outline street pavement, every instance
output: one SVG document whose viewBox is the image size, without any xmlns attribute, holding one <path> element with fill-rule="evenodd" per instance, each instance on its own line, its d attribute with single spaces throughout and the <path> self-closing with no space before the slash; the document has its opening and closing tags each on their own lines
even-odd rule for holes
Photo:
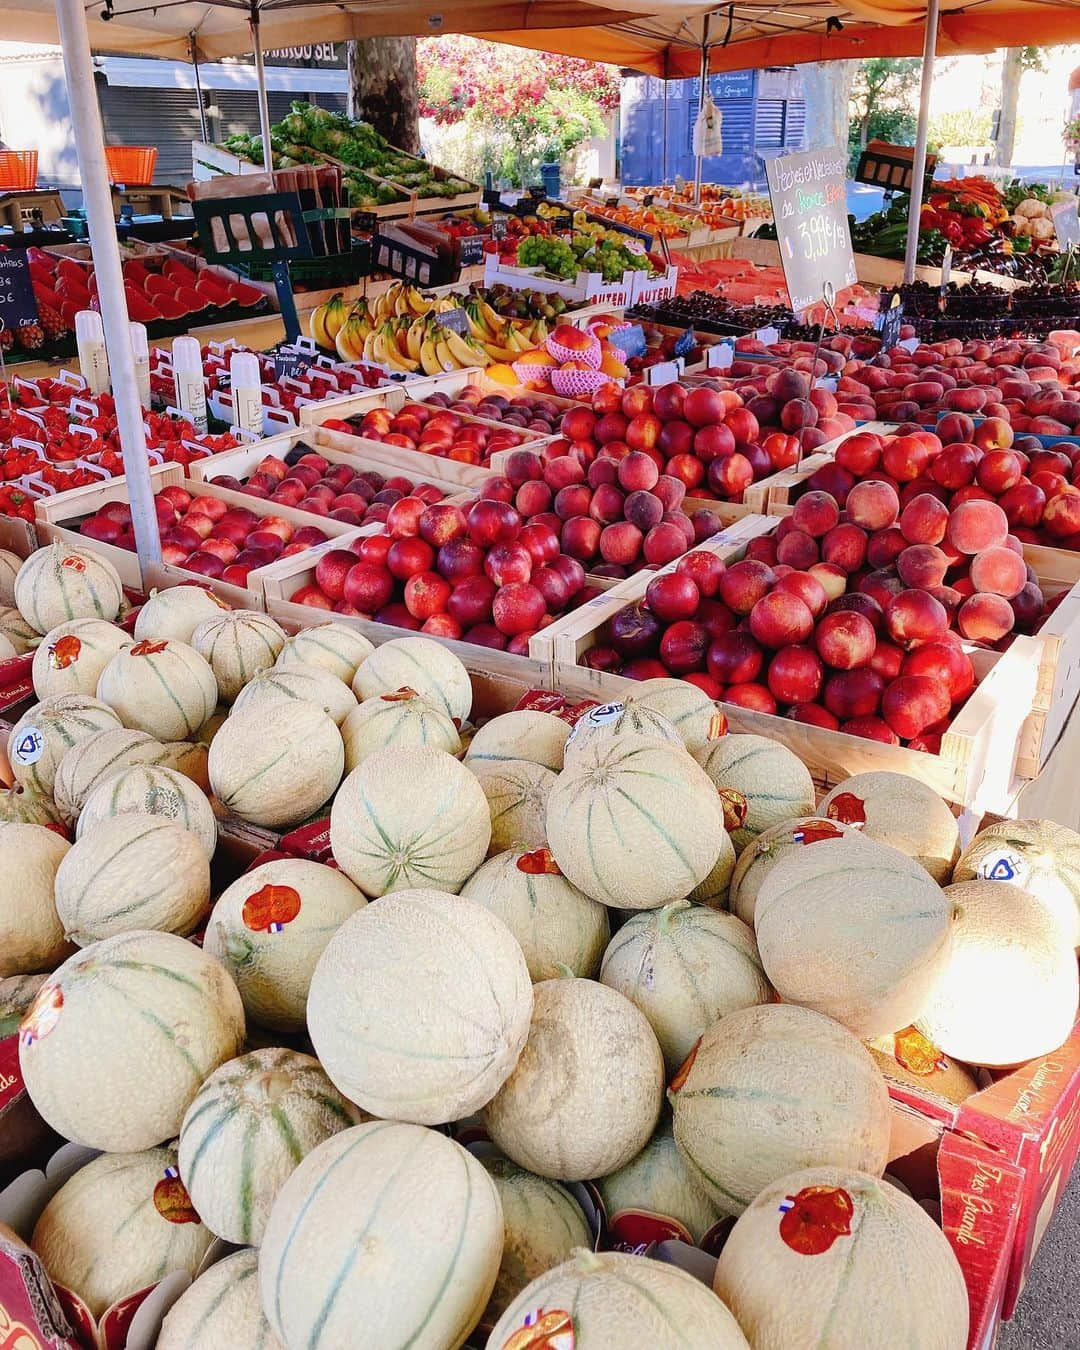
<svg viewBox="0 0 1080 1350">
<path fill-rule="evenodd" d="M 1080 1345 L 1080 1173 L 1077 1169 L 1039 1248 L 1034 1266 L 1012 1319 L 1001 1326 L 996 1350 L 1076 1350 Z"/>
</svg>

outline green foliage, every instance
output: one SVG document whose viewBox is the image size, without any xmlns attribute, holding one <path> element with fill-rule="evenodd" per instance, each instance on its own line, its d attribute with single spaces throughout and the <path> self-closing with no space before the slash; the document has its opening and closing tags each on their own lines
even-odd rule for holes
<svg viewBox="0 0 1080 1350">
<path fill-rule="evenodd" d="M 992 127 L 992 118 L 990 112 L 979 109 L 956 110 L 931 117 L 929 127 L 929 139 L 936 146 L 977 146 L 989 143 Z"/>
<path fill-rule="evenodd" d="M 921 71 L 921 61 L 916 58 L 881 58 L 864 59 L 855 75 L 850 96 L 851 120 L 848 140 L 851 170 L 855 167 L 860 153 L 871 140 L 877 138 L 896 144 L 911 144 L 914 140 L 916 126 L 915 107 Z"/>
</svg>

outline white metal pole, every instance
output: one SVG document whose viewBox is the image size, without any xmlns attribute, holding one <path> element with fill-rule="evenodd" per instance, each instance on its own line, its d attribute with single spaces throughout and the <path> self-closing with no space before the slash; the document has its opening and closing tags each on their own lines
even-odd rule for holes
<svg viewBox="0 0 1080 1350">
<path fill-rule="evenodd" d="M 940 0 L 928 0 L 924 41 L 919 114 L 915 146 L 904 274 L 905 282 L 910 283 L 915 277 L 922 201 L 923 197 L 928 136 L 928 125 L 938 29 Z"/>
<path fill-rule="evenodd" d="M 270 119 L 269 112 L 264 61 L 261 45 L 258 3 L 252 3 L 250 26 L 252 38 L 257 81 L 257 95 L 261 137 L 264 151 L 264 168 L 269 172 L 273 170 L 273 153 L 271 145 Z"/>
<path fill-rule="evenodd" d="M 143 419 L 110 188 L 106 169 L 102 126 L 94 81 L 86 17 L 82 0 L 56 0 L 56 8 L 81 181 L 109 363 L 129 499 L 140 567 L 161 560 L 160 541 L 150 476 Z"/>
<path fill-rule="evenodd" d="M 707 93 L 709 58 L 709 38 L 711 22 L 711 14 L 706 14 L 703 21 L 703 35 L 701 57 L 699 100 L 699 108 L 698 115 L 699 121 L 704 109 Z M 700 154 L 696 156 L 694 203 L 700 203 L 703 168 L 703 158 Z"/>
<path fill-rule="evenodd" d="M 668 174 L 668 103 L 669 99 L 668 62 L 668 52 L 665 48 L 663 77 L 662 138 L 662 163 L 661 184 L 666 185 Z"/>
<path fill-rule="evenodd" d="M 195 34 L 193 31 L 189 36 L 191 60 L 192 64 L 200 127 L 200 137 L 203 143 L 208 143 L 208 135 L 205 104 L 200 75 L 199 66 L 198 51 Z"/>
</svg>

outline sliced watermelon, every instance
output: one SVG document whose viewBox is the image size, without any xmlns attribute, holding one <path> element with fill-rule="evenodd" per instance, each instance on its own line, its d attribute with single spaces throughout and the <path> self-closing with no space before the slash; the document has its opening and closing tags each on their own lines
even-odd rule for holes
<svg viewBox="0 0 1080 1350">
<path fill-rule="evenodd" d="M 259 289 L 243 282 L 234 282 L 228 288 L 232 296 L 237 302 L 246 307 L 250 307 L 259 304 L 265 297 Z"/>
<path fill-rule="evenodd" d="M 175 295 L 177 288 L 175 283 L 163 276 L 154 274 L 148 276 L 143 287 L 144 292 L 148 296 L 166 295 L 171 296 Z"/>
<path fill-rule="evenodd" d="M 56 275 L 53 269 L 43 263 L 31 261 L 28 265 L 28 270 L 33 281 L 45 287 L 50 288 L 55 284 Z"/>
<path fill-rule="evenodd" d="M 179 319 L 185 317 L 188 312 L 186 306 L 173 295 L 166 293 L 161 293 L 152 297 L 162 319 Z"/>
<path fill-rule="evenodd" d="M 187 307 L 189 312 L 198 312 L 208 307 L 210 302 L 193 287 L 182 286 L 177 290 L 176 298 Z"/>
</svg>

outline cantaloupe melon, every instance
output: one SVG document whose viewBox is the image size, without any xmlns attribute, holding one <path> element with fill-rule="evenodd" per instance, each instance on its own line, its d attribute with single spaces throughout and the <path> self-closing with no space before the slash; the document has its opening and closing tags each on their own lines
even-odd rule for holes
<svg viewBox="0 0 1080 1350">
<path fill-rule="evenodd" d="M 224 890 L 214 905 L 204 941 L 204 950 L 221 961 L 235 980 L 249 1018 L 258 1024 L 282 1031 L 304 1030 L 308 992 L 314 968 L 331 937 L 349 917 L 366 903 L 364 896 L 340 870 L 306 859 L 277 858 L 250 869 Z"/>
<path fill-rule="evenodd" d="M 117 618 L 123 596 L 122 583 L 113 565 L 99 553 L 87 548 L 76 548 L 55 541 L 31 554 L 21 566 L 15 580 L 15 603 L 21 615 L 38 633 L 45 634 L 60 624 L 77 618 L 96 618 L 112 621 Z"/>
<path fill-rule="evenodd" d="M 233 1253 L 216 1262 L 194 1281 L 167 1313 L 154 1350 L 266 1350 L 284 1350 L 262 1312 L 258 1281 L 258 1253 L 251 1248 Z"/>
<path fill-rule="evenodd" d="M 140 608 L 135 620 L 134 633 L 136 641 L 173 641 L 190 645 L 194 630 L 205 620 L 219 616 L 230 607 L 211 591 L 200 585 L 181 585 L 153 592 Z"/>
<path fill-rule="evenodd" d="M 60 762 L 69 750 L 100 731 L 120 728 L 120 719 L 111 707 L 96 698 L 78 694 L 65 694 L 46 699 L 30 708 L 10 731 L 7 744 L 8 758 L 16 781 L 40 793 L 51 795 Z"/>
<path fill-rule="evenodd" d="M 200 1219 L 178 1175 L 176 1148 L 160 1147 L 139 1152 L 107 1154 L 91 1159 L 61 1186 L 42 1211 L 30 1242 L 52 1280 L 80 1296 L 96 1319 L 119 1300 L 157 1283 L 171 1271 L 195 1273 L 213 1238 Z"/>
<path fill-rule="evenodd" d="M 531 1281 L 568 1259 L 575 1248 L 592 1246 L 593 1238 L 581 1206 L 565 1187 L 528 1171 L 499 1155 L 481 1156 L 480 1160 L 496 1186 L 503 1214 L 504 1239 L 501 1263 L 495 1286 L 480 1323 L 481 1327 L 490 1329 L 508 1306 Z"/>
<path fill-rule="evenodd" d="M 902 1345 L 927 1350 L 966 1350 L 970 1312 L 964 1276 L 946 1236 L 920 1206 L 893 1186 L 859 1170 L 824 1165 L 794 1172 L 767 1184 L 736 1223 L 722 1251 L 715 1275 L 715 1287 L 755 1347 L 815 1346 L 867 1350 L 893 1350 Z"/>
<path fill-rule="evenodd" d="M 731 1012 L 770 1001 L 772 991 L 763 970 L 752 930 L 736 917 L 681 900 L 663 908 L 632 916 L 616 933 L 605 953 L 599 979 L 626 996 L 646 1015 L 660 1044 L 669 1076 L 678 1069 L 697 1041 L 713 1022 Z"/>
<path fill-rule="evenodd" d="M 644 738 L 685 748 L 682 738 L 671 722 L 661 714 L 633 701 L 614 701 L 589 709 L 573 726 L 564 748 L 564 763 L 569 767 L 587 748 L 600 746 L 622 738 Z"/>
<path fill-rule="evenodd" d="M 565 744 L 572 728 L 568 722 L 550 713 L 528 710 L 508 712 L 493 718 L 478 729 L 470 742 L 464 761 L 472 766 L 479 764 L 515 760 L 527 760 L 557 773 L 563 768 Z"/>
<path fill-rule="evenodd" d="M 720 1299 L 705 1284 L 678 1267 L 648 1257 L 618 1252 L 595 1253 L 581 1249 L 568 1261 L 534 1280 L 508 1308 L 486 1342 L 488 1350 L 541 1350 L 548 1346 L 582 1346 L 592 1350 L 633 1350 L 678 1346 L 680 1350 L 746 1350 L 748 1343 L 736 1321 Z"/>
<path fill-rule="evenodd" d="M 428 1125 L 460 1120 L 488 1102 L 513 1070 L 529 1033 L 534 996 L 523 954 L 508 927 L 477 903 L 434 890 L 404 890 L 357 911 L 330 939 L 312 976 L 307 1008 L 308 1029 L 314 1048 L 331 1079 L 348 1099 L 376 1115 Z"/>
<path fill-rule="evenodd" d="M 264 705 L 274 700 L 288 702 L 295 700 L 310 702 L 321 708 L 340 728 L 349 715 L 358 705 L 351 688 L 326 669 L 312 665 L 293 664 L 286 667 L 275 665 L 272 669 L 256 674 L 238 695 L 233 706 L 234 711 Z"/>
<path fill-rule="evenodd" d="M 374 645 L 357 630 L 341 622 L 327 622 L 301 631 L 285 643 L 277 659 L 279 668 L 314 665 L 325 670 L 347 685 L 352 685 L 358 670 L 373 652 Z"/>
<path fill-rule="evenodd" d="M 747 924 L 754 927 L 757 898 L 762 884 L 775 865 L 790 855 L 810 846 L 824 847 L 832 840 L 847 839 L 857 843 L 861 836 L 853 827 L 821 816 L 798 816 L 772 826 L 762 832 L 755 841 L 744 849 L 737 859 L 731 879 L 728 900 L 728 909 Z"/>
<path fill-rule="evenodd" d="M 715 909 L 724 909 L 727 905 L 731 881 L 737 861 L 734 846 L 725 828 L 722 834 L 719 854 L 713 867 L 703 881 L 690 891 L 688 897 L 693 903 L 708 906 Z"/>
<path fill-rule="evenodd" d="M 738 855 L 764 830 L 782 821 L 814 812 L 815 792 L 812 777 L 800 759 L 782 744 L 757 735 L 730 734 L 711 742 L 698 759 L 721 796 L 727 828 Z"/>
<path fill-rule="evenodd" d="M 184 741 L 163 743 L 164 757 L 161 762 L 164 767 L 171 768 L 189 778 L 203 791 L 209 795 L 211 788 L 208 769 L 208 748 L 200 742 Z"/>
<path fill-rule="evenodd" d="M 132 640 L 126 632 L 116 624 L 99 619 L 77 619 L 59 625 L 44 636 L 35 652 L 32 665 L 32 675 L 36 696 L 41 699 L 63 694 L 94 695 L 100 675 L 113 656 L 124 647 L 131 645 Z"/>
<path fill-rule="evenodd" d="M 23 1017 L 35 999 L 38 991 L 48 977 L 47 972 L 30 975 L 17 975 L 0 978 L 0 1041 L 16 1034 Z"/>
<path fill-rule="evenodd" d="M 264 1311 L 285 1346 L 355 1347 L 360 1326 L 364 1344 L 374 1347 L 459 1347 L 477 1323 L 495 1284 L 503 1241 L 502 1214 L 495 1185 L 480 1163 L 456 1143 L 435 1131 L 405 1123 L 375 1121 L 341 1132 L 310 1153 L 283 1186 L 273 1208 L 260 1253 L 259 1272 Z"/>
<path fill-rule="evenodd" d="M 611 933 L 607 908 L 585 895 L 563 876 L 549 850 L 542 849 L 530 852 L 509 851 L 492 856 L 465 882 L 460 895 L 479 903 L 506 923 L 522 948 L 532 981 L 550 980 L 567 971 L 589 979 L 595 975 Z"/>
<path fill-rule="evenodd" d="M 509 850 L 529 851 L 544 847 L 546 843 L 546 813 L 549 796 L 557 780 L 556 773 L 528 760 L 484 761 L 466 761 L 478 779 L 487 799 L 491 816 L 491 837 L 489 853 L 494 854 Z"/>
<path fill-rule="evenodd" d="M 613 1242 L 631 1250 L 643 1242 L 673 1238 L 698 1246 L 723 1216 L 692 1174 L 676 1145 L 670 1119 L 662 1119 L 660 1126 L 643 1150 L 624 1167 L 598 1181 L 597 1187 L 604 1206 L 608 1229 Z"/>
<path fill-rule="evenodd" d="M 286 634 L 277 622 L 265 614 L 249 610 L 235 610 L 204 621 L 192 632 L 191 644 L 208 662 L 214 674 L 222 700 L 230 704 L 256 673 L 272 668 L 286 640 Z"/>
<path fill-rule="evenodd" d="M 139 813 L 103 819 L 86 832 L 67 853 L 57 871 L 55 886 L 56 909 L 69 939 L 82 947 L 124 932 L 149 929 L 186 935 L 195 929 L 208 907 L 210 891 L 209 858 L 195 835 L 166 819 Z"/>
<path fill-rule="evenodd" d="M 854 1035 L 827 1017 L 798 1006 L 772 1004 L 736 1010 L 708 1028 L 671 1085 L 675 1140 L 692 1173 L 724 1214 L 739 1215 L 766 1185 L 805 1163 L 850 1167 L 880 1175 L 888 1159 L 890 1112 L 886 1083 L 868 1051 Z"/>
<path fill-rule="evenodd" d="M 159 765 L 137 764 L 117 771 L 100 783 L 88 796 L 78 820 L 76 838 L 81 839 L 105 820 L 131 814 L 144 814 L 162 818 L 190 833 L 197 839 L 208 860 L 212 860 L 217 846 L 217 824 L 207 797 L 190 779 L 176 771 Z"/>
<path fill-rule="evenodd" d="M 217 684 L 210 666 L 193 648 L 179 641 L 143 639 L 117 653 L 103 671 L 98 684 L 98 697 L 115 710 L 124 726 L 144 731 L 162 741 L 182 740 L 194 735 L 215 711 L 218 695 Z"/>
<path fill-rule="evenodd" d="M 957 883 L 972 880 L 994 881 L 1018 886 L 1042 902 L 1058 921 L 1075 946 L 1080 948 L 1080 833 L 1047 820 L 1022 820 L 1005 820 L 991 824 L 974 838 L 958 860 L 952 878 Z"/>
<path fill-rule="evenodd" d="M 754 914 L 759 953 L 770 982 L 785 1001 L 801 1004 L 835 1018 L 862 1038 L 883 1035 L 918 1019 L 947 963 L 956 906 L 920 865 L 885 845 L 844 839 L 799 850 L 776 864 L 761 885 Z"/>
<path fill-rule="evenodd" d="M 0 605 L 11 607 L 15 605 L 15 580 L 24 560 L 10 550 L 0 548 Z"/>
<path fill-rule="evenodd" d="M 345 778 L 331 808 L 331 847 L 337 863 L 367 895 L 378 896 L 391 891 L 417 887 L 457 892 L 486 856 L 491 835 L 490 812 L 484 792 L 475 776 L 452 756 L 430 746 L 375 752 Z"/>
<path fill-rule="evenodd" d="M 655 678 L 639 682 L 625 699 L 628 704 L 647 708 L 662 715 L 678 732 L 685 746 L 695 757 L 706 752 L 712 742 L 727 733 L 727 716 L 698 686 L 681 679 Z"/>
<path fill-rule="evenodd" d="M 960 849 L 958 823 L 947 803 L 929 786 L 906 774 L 879 771 L 853 775 L 834 787 L 817 807 L 820 815 L 857 827 L 864 837 L 889 845 L 922 864 L 939 885 L 948 883 Z"/>
<path fill-rule="evenodd" d="M 458 726 L 468 717 L 472 707 L 472 686 L 466 667 L 454 653 L 431 638 L 416 636 L 392 640 L 379 646 L 359 669 L 353 682 L 353 692 L 362 700 L 408 687 L 442 709 Z"/>
<path fill-rule="evenodd" d="M 484 1123 L 493 1141 L 510 1159 L 542 1176 L 569 1181 L 600 1177 L 623 1166 L 643 1148 L 656 1126 L 663 1100 L 664 1068 L 661 1050 L 645 1017 L 624 995 L 590 980 L 563 977 L 534 985 L 534 1008 L 527 1044 L 511 1076 L 484 1111 Z"/>
<path fill-rule="evenodd" d="M 60 834 L 42 825 L 7 823 L 0 826 L 0 977 L 51 970 L 71 952 L 54 900 L 55 873 L 71 847 Z"/>
<path fill-rule="evenodd" d="M 122 769 L 135 764 L 165 764 L 168 757 L 167 748 L 146 732 L 113 726 L 105 730 L 97 732 L 80 741 L 63 755 L 56 770 L 53 792 L 56 808 L 65 822 L 72 824 L 76 822 L 88 797 L 100 783 Z"/>
<path fill-rule="evenodd" d="M 25 788 L 19 782 L 8 788 L 0 787 L 0 823 L 36 824 L 41 825 L 64 825 L 52 798 L 34 790 Z"/>
<path fill-rule="evenodd" d="M 867 1041 L 868 1048 L 886 1078 L 915 1086 L 922 1091 L 933 1093 L 955 1102 L 961 1102 L 978 1090 L 978 1084 L 972 1072 L 964 1065 L 946 1055 L 912 1025 L 889 1035 Z"/>
<path fill-rule="evenodd" d="M 461 752 L 461 739 L 457 728 L 443 710 L 409 689 L 395 693 L 378 695 L 355 706 L 346 718 L 341 728 L 345 749 L 345 771 L 350 772 L 371 754 L 384 749 L 411 746 L 432 746 L 455 756 Z"/>
<path fill-rule="evenodd" d="M 21 1028 L 20 1062 L 30 1099 L 47 1123 L 69 1140 L 114 1152 L 152 1147 L 176 1135 L 187 1106 L 210 1071 L 239 1052 L 244 1040 L 244 1015 L 239 993 L 221 964 L 182 937 L 159 932 L 130 932 L 105 940 L 71 956 L 42 987 Z M 92 1074 L 92 1091 L 87 1088 L 86 1073 Z"/>
<path fill-rule="evenodd" d="M 14 647 L 16 654 L 21 655 L 35 650 L 42 640 L 42 636 L 21 614 L 17 608 L 0 607 L 0 635 Z"/>
<path fill-rule="evenodd" d="M 957 913 L 952 942 L 938 978 L 915 1024 L 940 1049 L 966 1062 L 994 1067 L 1010 1066 L 1056 1050 L 1067 1037 L 1077 1017 L 1078 996 L 1077 966 L 1072 942 L 1045 905 L 1025 891 L 1003 882 L 969 881 L 946 887 L 944 894 Z"/>
<path fill-rule="evenodd" d="M 683 897 L 708 877 L 722 852 L 724 831 L 718 797 L 708 778 L 682 746 L 630 735 L 601 739 L 572 756 L 550 792 L 546 822 L 548 844 L 564 874 L 587 895 L 613 907 L 631 909 L 653 908 Z"/>
<path fill-rule="evenodd" d="M 185 1114 L 179 1137 L 179 1167 L 181 1176 L 204 1223 L 215 1235 L 235 1244 L 260 1243 L 273 1201 L 285 1180 L 304 1157 L 327 1138 L 361 1121 L 362 1115 L 339 1094 L 315 1058 L 286 1048 L 254 1050 L 219 1067 L 204 1083 Z"/>
<path fill-rule="evenodd" d="M 340 732 L 330 717 L 314 704 L 273 702 L 267 706 L 248 707 L 232 713 L 211 744 L 208 763 L 210 782 L 216 796 L 229 811 L 254 824 L 280 828 L 298 824 L 324 805 L 338 786 L 344 769 L 344 749 Z"/>
</svg>

